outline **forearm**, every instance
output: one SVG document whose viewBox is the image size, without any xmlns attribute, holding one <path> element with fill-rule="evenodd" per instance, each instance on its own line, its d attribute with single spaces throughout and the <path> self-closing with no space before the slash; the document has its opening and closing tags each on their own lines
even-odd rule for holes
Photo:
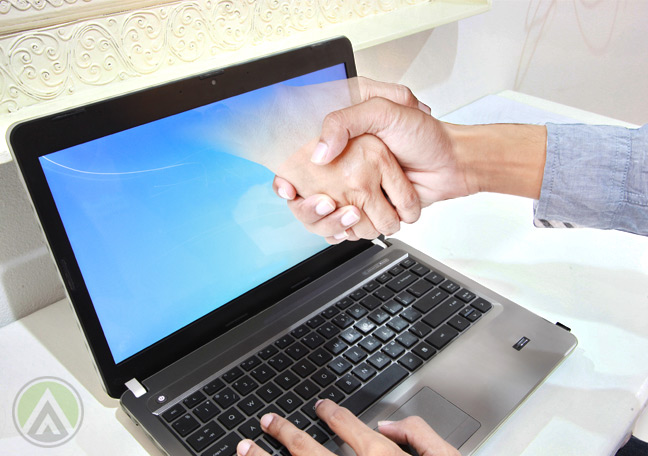
<svg viewBox="0 0 648 456">
<path fill-rule="evenodd" d="M 510 194 L 538 199 L 540 194 L 546 157 L 546 127 L 537 125 L 499 124 L 466 126 L 443 123 L 451 140 L 453 150 L 459 166 L 463 171 L 470 193 L 489 192 Z"/>
</svg>

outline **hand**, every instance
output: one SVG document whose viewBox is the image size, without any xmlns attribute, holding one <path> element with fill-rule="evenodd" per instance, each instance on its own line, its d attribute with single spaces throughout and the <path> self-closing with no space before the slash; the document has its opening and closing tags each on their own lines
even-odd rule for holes
<svg viewBox="0 0 648 456">
<path fill-rule="evenodd" d="M 310 160 L 314 141 L 303 147 L 280 166 L 276 173 L 293 183 L 301 195 L 310 195 L 327 193 L 332 200 L 321 198 L 313 208 L 321 213 L 330 212 L 337 206 L 354 205 L 357 210 L 343 208 L 330 216 L 348 227 L 354 225 L 353 237 L 371 239 L 382 233 L 388 235 L 398 231 L 401 220 L 412 223 L 420 216 L 420 203 L 412 185 L 403 173 L 397 161 L 380 140 L 370 135 L 362 135 L 348 142 L 344 152 L 326 167 L 313 164 Z M 347 233 L 342 229 L 343 236 L 334 237 L 328 240 L 334 244 L 344 239 Z M 314 224 L 306 227 L 321 235 L 320 225 Z"/>
<path fill-rule="evenodd" d="M 316 413 L 333 431 L 353 449 L 358 456 L 404 456 L 408 455 L 396 444 L 404 444 L 412 446 L 420 456 L 459 456 L 459 452 L 446 442 L 419 417 L 410 417 L 397 422 L 379 422 L 379 433 L 370 429 L 349 411 L 328 400 L 316 403 Z M 332 456 L 333 454 L 318 443 L 307 433 L 300 430 L 287 420 L 275 414 L 266 414 L 261 419 L 261 426 L 264 431 L 284 445 L 293 456 Z M 238 444 L 237 451 L 238 456 L 268 456 L 267 452 L 250 440 L 243 440 Z"/>
<path fill-rule="evenodd" d="M 276 175 L 272 186 L 277 194 L 288 201 L 288 205 L 293 213 L 306 227 L 310 231 L 326 237 L 328 242 L 334 244 L 346 239 L 355 240 L 365 236 L 359 236 L 352 227 L 363 217 L 361 211 L 352 206 L 341 207 L 336 210 L 335 202 L 327 194 L 319 194 L 304 198 L 298 194 L 292 183 Z M 367 78 L 359 77 L 357 81 L 357 90 L 356 103 L 378 97 L 385 98 L 401 105 L 418 109 L 425 113 L 430 114 L 430 108 L 418 100 L 413 94 L 410 89 L 402 85 L 379 82 Z M 358 231 L 366 235 L 367 231 L 363 233 L 358 226 Z"/>
</svg>

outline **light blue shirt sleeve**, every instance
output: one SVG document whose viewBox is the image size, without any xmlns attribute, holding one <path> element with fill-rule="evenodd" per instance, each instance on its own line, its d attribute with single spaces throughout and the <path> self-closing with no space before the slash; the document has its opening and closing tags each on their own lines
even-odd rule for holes
<svg viewBox="0 0 648 456">
<path fill-rule="evenodd" d="M 573 124 L 567 125 L 547 124 L 547 155 L 540 198 L 535 205 L 535 225 L 546 227 L 574 227 L 578 226 L 620 230 L 648 236 L 648 125 L 635 129 L 620 127 Z"/>
</svg>

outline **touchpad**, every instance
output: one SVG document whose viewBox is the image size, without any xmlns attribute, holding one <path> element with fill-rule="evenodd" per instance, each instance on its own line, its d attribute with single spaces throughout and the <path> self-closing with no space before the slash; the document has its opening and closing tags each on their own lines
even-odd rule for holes
<svg viewBox="0 0 648 456">
<path fill-rule="evenodd" d="M 412 397 L 386 420 L 397 421 L 410 416 L 420 416 L 445 440 L 457 449 L 462 445 L 479 429 L 480 423 L 428 387 L 424 387 Z"/>
</svg>

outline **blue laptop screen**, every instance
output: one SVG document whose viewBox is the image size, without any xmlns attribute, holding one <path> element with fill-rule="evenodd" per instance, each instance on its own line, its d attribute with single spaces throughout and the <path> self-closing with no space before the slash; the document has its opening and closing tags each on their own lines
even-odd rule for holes
<svg viewBox="0 0 648 456">
<path fill-rule="evenodd" d="M 196 132 L 215 124 L 228 111 L 223 102 L 217 102 L 40 157 L 41 164 L 115 362 L 124 360 L 327 247 L 324 240 L 306 231 L 272 190 L 273 173 L 258 164 L 230 153 L 224 145 Z M 284 82 L 289 85 L 305 85 L 346 78 L 345 66 L 341 64 Z M 270 86 L 227 100 L 228 105 L 254 103 Z"/>
</svg>

